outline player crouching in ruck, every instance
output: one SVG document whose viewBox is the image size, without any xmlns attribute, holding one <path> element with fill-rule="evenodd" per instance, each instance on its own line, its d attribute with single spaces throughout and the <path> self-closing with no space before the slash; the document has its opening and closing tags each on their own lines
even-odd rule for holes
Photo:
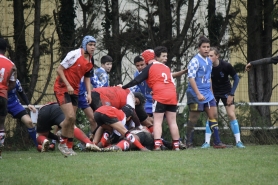
<svg viewBox="0 0 278 185">
<path fill-rule="evenodd" d="M 134 136 L 134 135 L 129 132 L 124 126 L 126 123 L 126 121 L 129 121 L 134 111 L 134 110 L 130 105 L 126 104 L 126 105 L 122 107 L 122 111 L 114 107 L 106 105 L 100 107 L 95 111 L 94 116 L 98 126 L 102 127 L 105 130 L 109 132 L 109 134 L 112 134 L 113 130 L 117 131 L 129 141 L 142 151 L 150 151 L 142 145 Z"/>
<path fill-rule="evenodd" d="M 65 118 L 65 116 L 62 111 L 59 105 L 55 102 L 52 103 L 49 103 L 40 108 L 38 115 L 37 128 L 38 138 L 37 136 L 38 147 L 38 151 L 43 152 L 45 152 L 49 150 L 54 150 L 55 146 L 55 145 L 49 142 L 48 138 L 59 141 L 59 137 L 51 132 L 52 126 L 56 126 L 61 129 L 63 126 L 62 122 Z M 86 143 L 86 149 L 89 150 L 96 151 L 100 151 L 99 147 L 92 143 L 89 138 L 85 135 L 83 131 L 76 127 L 74 127 L 74 137 L 79 140 L 85 143 Z M 72 149 L 73 146 L 69 142 L 68 148 Z M 76 155 L 76 154 L 73 150 L 71 155 Z"/>
</svg>

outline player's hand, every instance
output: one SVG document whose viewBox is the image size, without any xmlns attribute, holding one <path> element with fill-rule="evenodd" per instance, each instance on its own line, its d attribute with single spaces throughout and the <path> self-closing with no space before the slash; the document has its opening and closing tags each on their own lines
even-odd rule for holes
<svg viewBox="0 0 278 185">
<path fill-rule="evenodd" d="M 249 71 L 251 68 L 252 66 L 249 62 L 245 67 L 245 71 Z"/>
<path fill-rule="evenodd" d="M 184 69 L 184 74 L 188 73 L 188 69 L 186 69 L 188 68 Z"/>
<path fill-rule="evenodd" d="M 28 109 L 34 113 L 36 113 L 36 108 L 32 105 L 29 104 L 27 107 L 28 107 Z"/>
<path fill-rule="evenodd" d="M 198 100 L 200 101 L 204 101 L 205 99 L 205 98 L 202 94 L 198 94 L 200 95 L 197 95 Z"/>
<path fill-rule="evenodd" d="M 123 85 L 122 84 L 118 84 L 117 87 L 121 87 L 121 89 Z"/>
<path fill-rule="evenodd" d="M 227 99 L 227 106 L 233 105 L 232 104 L 233 100 L 233 96 L 228 96 Z"/>
<path fill-rule="evenodd" d="M 67 88 L 69 94 L 72 95 L 74 92 L 74 90 L 71 85 L 68 85 Z"/>
<path fill-rule="evenodd" d="M 87 95 L 86 100 L 87 98 L 87 103 L 90 104 L 91 104 L 92 100 L 91 95 Z"/>
</svg>

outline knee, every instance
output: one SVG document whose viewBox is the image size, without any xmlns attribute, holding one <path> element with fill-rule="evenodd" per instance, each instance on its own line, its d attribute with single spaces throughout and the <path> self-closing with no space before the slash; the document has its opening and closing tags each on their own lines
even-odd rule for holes
<svg viewBox="0 0 278 185">
<path fill-rule="evenodd" d="M 236 118 L 235 114 L 233 113 L 227 113 L 228 116 L 230 120 L 235 120 Z"/>
<path fill-rule="evenodd" d="M 71 123 L 75 123 L 76 119 L 76 116 L 74 114 L 70 114 L 69 116 L 68 114 L 67 120 Z"/>
<path fill-rule="evenodd" d="M 33 122 L 30 120 L 29 120 L 25 122 L 25 125 L 29 128 L 33 128 L 34 126 Z"/>
</svg>

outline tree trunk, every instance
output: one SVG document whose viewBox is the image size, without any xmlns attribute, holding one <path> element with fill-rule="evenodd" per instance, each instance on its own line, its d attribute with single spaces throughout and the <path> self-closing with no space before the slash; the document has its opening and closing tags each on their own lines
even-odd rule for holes
<svg viewBox="0 0 278 185">
<path fill-rule="evenodd" d="M 75 40 L 75 31 L 76 33 L 74 19 L 76 16 L 74 6 L 74 0 L 60 0 L 61 6 L 61 8 L 58 14 L 58 25 L 59 29 L 57 29 L 59 37 L 60 44 L 61 48 L 61 58 L 63 59 L 69 51 L 70 51 L 74 48 Z M 83 19 L 83 23 L 85 22 L 86 24 L 86 16 L 84 21 Z"/>
<path fill-rule="evenodd" d="M 171 66 L 172 62 L 173 55 L 171 52 L 172 31 L 172 21 L 171 8 L 171 4 L 170 0 L 160 0 L 158 1 L 158 5 L 159 23 L 160 21 L 159 28 L 160 44 L 168 48 L 168 59 L 166 65 Z"/>
<path fill-rule="evenodd" d="M 111 11 L 112 17 L 112 36 L 111 41 L 113 42 L 108 43 L 110 46 L 108 50 L 108 54 L 113 58 L 113 65 L 112 69 L 110 73 L 110 86 L 120 84 L 118 83 L 122 83 L 122 69 L 121 71 L 122 65 L 122 61 L 121 46 L 119 38 L 120 33 L 119 28 L 119 4 L 118 0 L 112 0 L 112 8 L 111 6 L 112 12 Z"/>
<path fill-rule="evenodd" d="M 41 0 L 36 0 L 35 3 L 35 10 L 34 29 L 34 46 L 33 55 L 34 59 L 32 73 L 31 80 L 28 93 L 27 95 L 29 100 L 30 99 L 34 96 L 33 95 L 34 91 L 36 86 L 39 72 L 40 62 L 40 20 L 41 4 Z"/>
<path fill-rule="evenodd" d="M 271 57 L 272 47 L 272 17 L 271 17 L 273 6 L 273 0 L 247 0 L 247 32 L 248 36 L 247 41 L 247 56 L 248 62 L 259 59 L 267 57 Z M 248 73 L 248 80 L 249 98 L 250 102 L 269 102 L 272 94 L 272 86 L 273 74 L 272 65 L 261 65 L 256 67 Z M 256 108 L 261 116 L 265 119 L 266 124 L 271 125 L 270 116 L 270 106 L 258 106 Z"/>
<path fill-rule="evenodd" d="M 25 29 L 24 14 L 23 1 L 21 0 L 14 0 L 14 28 L 14 44 L 15 49 L 14 56 L 12 56 L 12 60 L 15 64 L 17 67 L 17 76 L 19 80 L 20 78 L 21 83 L 24 88 L 25 92 L 27 89 L 29 81 L 29 77 L 28 76 L 29 72 L 27 68 L 28 54 L 27 50 L 28 50 L 26 43 L 25 36 Z"/>
</svg>

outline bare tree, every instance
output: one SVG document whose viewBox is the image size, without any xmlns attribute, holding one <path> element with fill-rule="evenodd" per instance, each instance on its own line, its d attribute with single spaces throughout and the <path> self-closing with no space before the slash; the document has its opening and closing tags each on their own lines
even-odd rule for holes
<svg viewBox="0 0 278 185">
<path fill-rule="evenodd" d="M 273 0 L 248 0 L 247 3 L 247 52 L 247 61 L 249 62 L 257 59 L 264 58 L 272 56 L 272 34 L 273 24 L 272 14 L 274 6 Z M 261 65 L 251 70 L 248 74 L 248 80 L 249 98 L 251 102 L 269 102 L 272 94 L 273 70 L 273 65 Z M 270 123 L 270 108 L 267 106 L 259 106 L 255 108 L 259 111 L 261 116 L 266 118 L 268 123 Z"/>
<path fill-rule="evenodd" d="M 34 57 L 32 73 L 29 87 L 27 97 L 28 95 L 28 99 L 31 99 L 33 96 L 34 91 L 36 86 L 39 72 L 40 62 L 40 26 L 41 4 L 41 0 L 36 0 L 34 8 L 35 8 L 34 28 L 34 44 L 33 59 Z"/>
<path fill-rule="evenodd" d="M 13 62 L 14 62 L 17 67 L 18 71 L 18 80 L 19 78 L 25 90 L 27 90 L 26 86 L 27 87 L 29 83 L 29 75 L 28 77 L 29 72 L 27 68 L 28 57 L 29 53 L 26 42 L 25 33 L 26 28 L 24 16 L 24 5 L 22 0 L 15 0 L 13 1 L 14 15 L 15 19 L 14 20 L 14 50 L 13 52 L 10 48 L 9 52 Z"/>
</svg>

